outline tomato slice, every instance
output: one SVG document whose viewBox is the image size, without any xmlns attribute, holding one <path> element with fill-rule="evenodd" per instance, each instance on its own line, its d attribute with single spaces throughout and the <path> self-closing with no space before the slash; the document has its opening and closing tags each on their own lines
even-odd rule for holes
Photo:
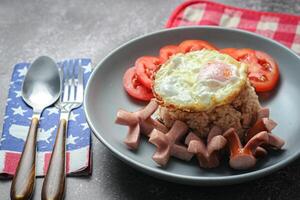
<svg viewBox="0 0 300 200">
<path fill-rule="evenodd" d="M 162 61 L 163 62 L 167 61 L 171 56 L 180 52 L 178 46 L 174 45 L 169 45 L 162 47 L 160 50 L 160 57 Z"/>
<path fill-rule="evenodd" d="M 271 56 L 264 52 L 251 49 L 236 49 L 236 50 L 232 52 L 232 57 L 241 62 L 248 64 L 248 77 L 251 83 L 255 88 L 256 92 L 264 92 L 272 90 L 276 85 L 279 79 L 279 70 L 278 66 L 276 62 Z"/>
<path fill-rule="evenodd" d="M 178 47 L 182 53 L 186 53 L 188 52 L 200 50 L 204 48 L 206 49 L 213 50 L 217 50 L 217 48 L 213 45 L 210 43 L 206 41 L 200 40 L 186 40 L 182 42 L 181 42 Z"/>
<path fill-rule="evenodd" d="M 235 49 L 237 50 L 232 53 L 233 54 L 232 57 L 241 62 L 247 63 L 248 64 L 257 63 L 257 59 L 255 55 L 255 51 L 252 49 L 248 49 L 244 48 L 246 49 Z"/>
<path fill-rule="evenodd" d="M 270 91 L 276 86 L 279 79 L 279 70 L 278 66 L 276 62 L 271 56 L 266 53 L 259 51 L 255 51 L 255 55 L 257 59 L 257 64 L 251 66 L 248 70 L 248 77 L 251 82 L 255 88 L 257 92 L 263 92 Z"/>
<path fill-rule="evenodd" d="M 234 57 L 235 54 L 234 54 L 236 50 L 236 48 L 225 48 L 218 51 L 221 53 L 226 54 L 232 57 Z"/>
<path fill-rule="evenodd" d="M 150 89 L 151 89 L 153 78 L 155 71 L 159 68 L 161 64 L 161 60 L 157 57 L 149 56 L 144 56 L 137 59 L 135 64 L 137 77 L 140 83 L 141 83 L 146 87 Z"/>
<path fill-rule="evenodd" d="M 130 67 L 125 73 L 123 77 L 123 85 L 128 94 L 133 97 L 140 100 L 147 101 L 151 100 L 152 97 L 153 99 L 153 94 L 151 90 L 150 90 L 144 86 L 138 81 L 137 76 L 135 72 L 136 71 L 135 67 Z"/>
</svg>

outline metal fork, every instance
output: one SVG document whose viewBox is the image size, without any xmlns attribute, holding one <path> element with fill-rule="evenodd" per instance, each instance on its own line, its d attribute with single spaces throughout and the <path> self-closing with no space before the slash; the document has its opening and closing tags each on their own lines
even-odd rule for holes
<svg viewBox="0 0 300 200">
<path fill-rule="evenodd" d="M 54 200 L 63 199 L 64 195 L 65 185 L 65 179 L 66 175 L 65 168 L 65 152 L 66 144 L 65 146 L 68 121 L 70 113 L 73 109 L 78 108 L 82 104 L 83 100 L 83 70 L 81 66 L 81 61 L 79 58 L 78 64 L 79 66 L 78 75 L 76 78 L 75 71 L 75 62 L 69 62 L 66 70 L 67 70 L 66 76 L 64 81 L 63 80 L 63 70 L 64 69 L 60 70 L 61 74 L 61 80 L 63 83 L 63 93 L 61 96 L 57 107 L 61 110 L 60 115 L 60 121 L 53 150 L 46 177 L 45 177 L 42 189 L 41 195 L 43 200 Z"/>
</svg>

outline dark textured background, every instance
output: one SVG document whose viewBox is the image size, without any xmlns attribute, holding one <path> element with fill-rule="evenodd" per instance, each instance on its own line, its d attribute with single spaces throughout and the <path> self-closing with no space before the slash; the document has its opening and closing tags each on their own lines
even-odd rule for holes
<svg viewBox="0 0 300 200">
<path fill-rule="evenodd" d="M 7 0 L 0 0 L 0 113 L 3 113 L 10 75 L 14 64 L 21 61 L 30 61 L 42 54 L 48 55 L 58 60 L 66 58 L 83 57 L 91 57 L 94 65 L 113 49 L 132 38 L 163 28 L 166 21 L 172 10 L 182 1 L 178 0 L 94 0 L 83 1 L 79 0 L 66 1 L 56 0 L 29 0 L 25 1 Z M 288 167 L 262 179 L 238 185 L 222 187 L 192 187 L 161 181 L 143 174 L 126 165 L 117 159 L 94 137 L 93 142 L 93 176 L 86 178 L 67 178 L 67 186 L 66 199 L 74 199 L 78 200 L 85 199 L 137 199 L 204 199 L 269 199 L 300 199 L 300 160 L 293 163 Z M 258 10 L 284 12 L 300 14 L 300 0 L 253 0 L 249 1 L 229 0 L 222 0 L 223 3 Z M 0 200 L 9 200 L 10 181 L 0 180 Z M 40 194 L 42 179 L 38 179 L 33 199 L 40 200 Z M 3 114 L 0 114 L 0 127 L 2 127 Z"/>
</svg>

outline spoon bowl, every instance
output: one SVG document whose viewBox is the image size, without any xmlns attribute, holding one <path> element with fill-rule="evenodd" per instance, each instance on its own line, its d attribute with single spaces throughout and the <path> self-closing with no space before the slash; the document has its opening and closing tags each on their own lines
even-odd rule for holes
<svg viewBox="0 0 300 200">
<path fill-rule="evenodd" d="M 56 63 L 50 58 L 46 56 L 41 56 L 33 62 L 27 73 L 22 86 L 22 96 L 24 101 L 31 107 L 39 111 L 43 110 L 42 109 L 51 105 L 57 100 L 60 94 L 60 81 L 59 72 Z"/>
</svg>

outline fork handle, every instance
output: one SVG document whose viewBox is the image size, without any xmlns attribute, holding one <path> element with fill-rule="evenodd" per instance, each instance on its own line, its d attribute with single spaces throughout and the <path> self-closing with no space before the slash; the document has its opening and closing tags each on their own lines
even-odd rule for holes
<svg viewBox="0 0 300 200">
<path fill-rule="evenodd" d="M 65 178 L 66 174 L 65 169 L 65 150 L 66 146 L 65 144 L 66 136 L 67 120 L 63 119 L 61 119 L 57 133 L 53 151 L 52 152 L 51 160 L 50 161 L 45 179 L 44 180 L 42 190 L 42 200 L 59 200 L 63 199 L 64 195 L 65 185 Z"/>
<path fill-rule="evenodd" d="M 35 177 L 35 168 L 36 148 L 36 144 L 37 132 L 39 121 L 38 117 L 33 117 L 31 123 L 23 150 L 15 175 L 12 182 L 10 194 L 12 200 L 26 200 L 30 198 L 32 194 L 34 189 Z"/>
</svg>

